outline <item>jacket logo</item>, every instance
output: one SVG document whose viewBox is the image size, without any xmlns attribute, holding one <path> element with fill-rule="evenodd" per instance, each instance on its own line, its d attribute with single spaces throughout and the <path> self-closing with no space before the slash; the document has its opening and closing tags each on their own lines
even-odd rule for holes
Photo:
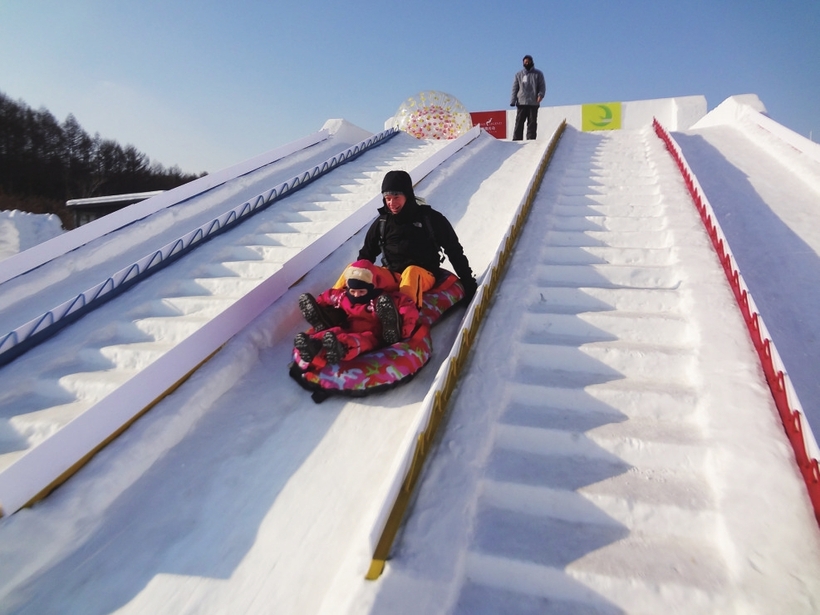
<svg viewBox="0 0 820 615">
<path fill-rule="evenodd" d="M 413 222 L 413 226 L 420 228 L 423 226 L 421 222 Z"/>
</svg>

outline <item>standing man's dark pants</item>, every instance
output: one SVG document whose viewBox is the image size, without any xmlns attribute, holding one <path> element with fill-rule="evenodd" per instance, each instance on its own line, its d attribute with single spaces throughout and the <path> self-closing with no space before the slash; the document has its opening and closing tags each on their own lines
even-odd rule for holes
<svg viewBox="0 0 820 615">
<path fill-rule="evenodd" d="M 527 139 L 532 140 L 536 139 L 537 127 L 537 120 L 539 105 L 523 105 L 519 104 L 517 107 L 517 112 L 513 136 L 513 140 L 522 140 L 524 131 L 524 123 L 526 120 L 527 126 Z"/>
</svg>

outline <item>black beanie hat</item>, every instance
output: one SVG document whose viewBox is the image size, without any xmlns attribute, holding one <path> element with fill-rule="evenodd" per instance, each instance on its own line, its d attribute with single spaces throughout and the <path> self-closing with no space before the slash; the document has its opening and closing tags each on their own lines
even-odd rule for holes
<svg viewBox="0 0 820 615">
<path fill-rule="evenodd" d="M 406 171 L 400 170 L 394 170 L 386 173 L 382 183 L 381 193 L 392 192 L 399 192 L 405 195 L 408 200 L 415 200 L 412 181 L 410 175 Z"/>
</svg>

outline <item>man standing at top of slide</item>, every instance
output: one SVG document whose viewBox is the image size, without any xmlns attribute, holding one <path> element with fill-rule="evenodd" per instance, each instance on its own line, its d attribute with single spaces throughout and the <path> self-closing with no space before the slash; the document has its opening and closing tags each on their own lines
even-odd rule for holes
<svg viewBox="0 0 820 615">
<path fill-rule="evenodd" d="M 517 112 L 513 136 L 513 140 L 522 140 L 525 120 L 527 124 L 527 140 L 536 140 L 537 130 L 537 119 L 539 106 L 545 95 L 545 81 L 543 73 L 539 70 L 534 68 L 533 56 L 527 55 L 523 59 L 523 69 L 515 75 L 512 89 L 511 106 L 517 107 Z"/>
</svg>

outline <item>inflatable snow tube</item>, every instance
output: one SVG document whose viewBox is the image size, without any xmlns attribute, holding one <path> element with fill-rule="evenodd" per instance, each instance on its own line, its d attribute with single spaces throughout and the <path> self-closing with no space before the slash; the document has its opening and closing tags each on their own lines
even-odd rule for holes
<svg viewBox="0 0 820 615">
<path fill-rule="evenodd" d="M 456 276 L 449 272 L 437 286 L 425 293 L 418 324 L 412 336 L 395 344 L 362 354 L 348 361 L 343 361 L 338 364 L 326 364 L 321 367 L 302 361 L 297 350 L 293 349 L 293 361 L 290 365 L 290 375 L 304 388 L 313 392 L 313 400 L 319 403 L 331 395 L 340 394 L 351 396 L 361 396 L 390 388 L 408 381 L 430 360 L 433 350 L 432 345 L 431 328 L 444 314 L 464 297 L 464 289 Z"/>
</svg>

